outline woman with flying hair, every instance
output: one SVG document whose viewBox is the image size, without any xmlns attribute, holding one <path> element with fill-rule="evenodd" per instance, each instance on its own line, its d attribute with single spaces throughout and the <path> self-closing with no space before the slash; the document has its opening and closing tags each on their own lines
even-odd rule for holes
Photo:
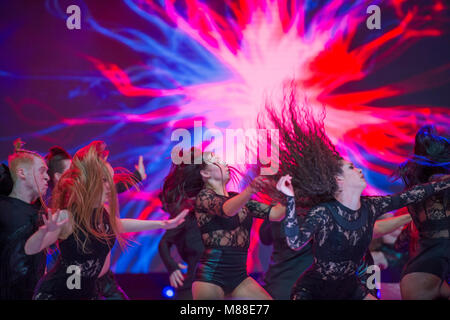
<svg viewBox="0 0 450 320">
<path fill-rule="evenodd" d="M 103 276 L 109 270 L 109 259 L 106 259 L 117 239 L 122 249 L 126 243 L 121 233 L 136 232 L 161 228 L 168 229 L 176 227 L 183 221 L 186 211 L 171 220 L 151 221 L 145 221 L 134 219 L 119 219 L 118 202 L 114 179 L 118 179 L 128 184 L 133 184 L 129 174 L 114 175 L 114 170 L 107 161 L 108 152 L 105 143 L 101 141 L 95 141 L 77 152 L 74 157 L 70 168 L 62 175 L 53 192 L 51 209 L 56 213 L 49 213 L 44 218 L 44 225 L 28 239 L 25 245 L 25 253 L 31 255 L 39 252 L 58 241 L 61 252 L 57 263 L 54 268 L 41 279 L 35 289 L 34 299 L 38 300 L 45 299 L 93 299 L 97 298 L 96 285 L 96 279 Z M 79 278 L 73 282 L 73 288 L 69 284 L 74 276 Z M 104 209 L 107 203 L 108 209 Z"/>
<path fill-rule="evenodd" d="M 312 265 L 298 280 L 292 290 L 291 299 L 376 299 L 369 293 L 369 289 L 358 281 L 357 270 L 371 242 L 375 220 L 383 214 L 411 204 L 418 203 L 435 193 L 442 191 L 450 187 L 450 180 L 448 176 L 439 181 L 417 186 L 402 193 L 390 196 L 361 196 L 366 184 L 362 171 L 352 163 L 342 158 L 326 135 L 323 122 L 324 114 L 317 121 L 306 103 L 298 108 L 294 88 L 285 99 L 279 116 L 272 108 L 267 107 L 270 119 L 280 132 L 280 175 L 290 175 L 291 189 L 288 197 L 286 217 L 283 222 L 288 246 L 294 250 L 300 250 L 312 240 L 314 256 Z M 296 206 L 310 208 L 303 222 L 299 226 L 295 211 Z"/>
<path fill-rule="evenodd" d="M 254 218 L 268 219 L 277 221 L 282 220 L 285 214 L 286 208 L 280 204 L 272 206 L 251 200 L 251 196 L 262 188 L 265 183 L 261 176 L 257 177 L 240 193 L 226 191 L 226 186 L 230 179 L 230 167 L 213 153 L 191 148 L 188 155 L 183 156 L 189 163 L 174 164 L 167 178 L 160 198 L 165 209 L 170 212 L 186 208 L 193 208 L 205 250 L 199 259 L 192 285 L 192 295 L 194 300 L 223 299 L 229 297 L 233 299 L 271 299 L 270 295 L 247 273 L 247 258 L 250 241 L 250 232 Z"/>
<path fill-rule="evenodd" d="M 418 234 L 418 248 L 414 256 L 410 258 L 403 271 L 400 286 L 403 299 L 425 299 L 450 298 L 450 287 L 448 282 L 450 274 L 450 191 L 448 189 L 423 200 L 419 203 L 409 205 L 408 209 Z M 450 173 L 450 142 L 447 138 L 438 135 L 436 128 L 430 125 L 426 125 L 419 130 L 415 137 L 414 154 L 411 158 L 401 165 L 396 173 L 397 176 L 402 178 L 407 188 L 423 183 L 434 181 Z"/>
</svg>

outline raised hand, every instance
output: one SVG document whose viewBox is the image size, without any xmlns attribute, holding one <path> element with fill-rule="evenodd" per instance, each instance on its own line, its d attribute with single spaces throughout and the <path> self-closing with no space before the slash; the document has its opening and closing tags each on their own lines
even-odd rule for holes
<svg viewBox="0 0 450 320">
<path fill-rule="evenodd" d="M 143 161 L 143 157 L 141 154 L 139 157 L 138 163 L 139 164 L 135 165 L 135 168 L 139 173 L 143 181 L 144 180 L 147 178 L 146 170 L 145 172 L 145 167 Z"/>
<path fill-rule="evenodd" d="M 185 218 L 189 211 L 189 209 L 185 209 L 180 213 L 175 217 L 175 218 L 167 220 L 162 220 L 162 228 L 165 229 L 171 229 L 175 228 L 184 222 Z"/>
<path fill-rule="evenodd" d="M 68 217 L 67 210 L 58 210 L 53 214 L 52 215 L 51 210 L 48 210 L 47 214 L 47 218 L 44 214 L 43 217 L 44 225 L 39 228 L 47 232 L 53 232 L 61 229 L 68 221 Z"/>
<path fill-rule="evenodd" d="M 288 196 L 294 197 L 294 192 L 293 187 L 291 181 L 292 177 L 289 175 L 284 175 L 286 176 L 282 176 L 277 183 L 276 187 L 279 191 Z"/>
</svg>

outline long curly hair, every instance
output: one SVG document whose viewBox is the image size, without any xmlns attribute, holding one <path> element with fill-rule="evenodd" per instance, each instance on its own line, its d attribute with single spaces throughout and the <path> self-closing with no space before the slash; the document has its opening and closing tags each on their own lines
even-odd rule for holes
<svg viewBox="0 0 450 320">
<path fill-rule="evenodd" d="M 320 203 L 331 201 L 338 190 L 336 178 L 342 171 L 341 157 L 325 132 L 324 125 L 325 112 L 324 108 L 318 117 L 314 117 L 313 112 L 307 100 L 299 105 L 295 87 L 292 82 L 289 87 L 284 89 L 284 95 L 280 106 L 274 106 L 272 102 L 267 102 L 265 107 L 267 116 L 272 125 L 279 130 L 279 172 L 269 178 L 278 180 L 282 176 L 288 174 L 292 177 L 292 184 L 295 191 L 296 205 L 305 208 L 311 207 Z M 279 199 L 281 195 L 274 192 L 272 187 L 272 198 Z M 261 127 L 261 124 L 263 116 L 257 120 Z"/>
<path fill-rule="evenodd" d="M 409 188 L 415 185 L 428 182 L 431 176 L 438 174 L 449 174 L 450 170 L 450 141 L 443 136 L 439 135 L 434 125 L 425 125 L 419 129 L 415 137 L 414 154 L 412 157 L 400 165 L 398 169 L 394 172 L 393 177 L 402 179 L 408 189 Z"/>
<path fill-rule="evenodd" d="M 121 235 L 121 226 L 119 218 L 117 193 L 113 178 L 110 171 L 110 166 L 106 160 L 108 153 L 105 142 L 99 141 L 93 141 L 92 143 L 81 149 L 74 155 L 71 166 L 61 177 L 54 190 L 52 196 L 52 209 L 66 209 L 70 212 L 69 219 L 73 228 L 73 233 L 78 246 L 83 252 L 88 253 L 89 236 L 93 236 L 99 240 L 108 243 L 115 235 L 122 249 L 127 243 Z M 104 179 L 109 186 L 110 192 L 107 199 L 108 205 L 108 210 L 105 209 L 101 203 L 104 185 Z M 133 178 L 122 176 L 126 183 L 133 184 Z M 102 229 L 97 226 L 104 226 L 107 222 L 111 230 Z"/>
</svg>

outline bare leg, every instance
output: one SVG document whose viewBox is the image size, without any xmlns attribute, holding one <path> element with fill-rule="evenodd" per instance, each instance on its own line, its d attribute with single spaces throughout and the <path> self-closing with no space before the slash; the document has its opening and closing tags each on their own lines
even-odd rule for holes
<svg viewBox="0 0 450 320">
<path fill-rule="evenodd" d="M 450 295 L 450 291 L 447 284 L 445 282 L 441 287 L 442 280 L 438 277 L 433 274 L 418 272 L 405 275 L 402 279 L 400 284 L 402 299 L 407 300 L 430 300 L 438 298 L 447 295 L 447 299 Z"/>
<path fill-rule="evenodd" d="M 210 283 L 199 281 L 194 281 L 192 285 L 192 295 L 194 300 L 223 300 L 225 295 L 223 289 L 219 286 L 212 283 Z"/>
<path fill-rule="evenodd" d="M 231 297 L 235 299 L 241 299 L 264 300 L 272 300 L 272 297 L 255 281 L 252 277 L 248 277 L 243 281 L 235 288 L 231 294 Z"/>
</svg>

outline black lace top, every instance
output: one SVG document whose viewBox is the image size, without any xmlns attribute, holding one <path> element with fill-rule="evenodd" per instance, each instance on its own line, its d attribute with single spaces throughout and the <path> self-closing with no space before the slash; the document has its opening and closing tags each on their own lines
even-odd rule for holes
<svg viewBox="0 0 450 320">
<path fill-rule="evenodd" d="M 196 199 L 195 211 L 198 225 L 200 229 L 205 247 L 229 247 L 248 248 L 250 243 L 250 231 L 252 226 L 253 218 L 268 219 L 272 206 L 263 204 L 253 200 L 248 201 L 246 205 L 233 217 L 226 216 L 223 210 L 223 206 L 226 201 L 238 193 L 231 192 L 229 197 L 216 194 L 213 190 L 206 188 L 200 191 Z"/>
<path fill-rule="evenodd" d="M 408 206 L 408 210 L 414 223 L 418 230 L 420 239 L 430 239 L 443 238 L 450 239 L 450 188 L 437 193 L 419 203 Z"/>
<path fill-rule="evenodd" d="M 361 197 L 361 208 L 357 210 L 351 210 L 337 201 L 318 205 L 309 211 L 303 223 L 299 227 L 295 214 L 295 203 L 294 198 L 288 196 L 287 216 L 283 222 L 285 229 L 286 237 L 289 247 L 295 250 L 300 249 L 313 239 L 314 262 L 311 270 L 319 273 L 323 280 L 330 280 L 340 279 L 350 276 L 354 276 L 363 258 L 372 238 L 373 228 L 376 219 L 384 213 L 398 209 L 405 206 L 420 202 L 437 192 L 447 189 L 450 185 L 450 178 L 442 181 L 417 186 L 407 191 L 390 196 Z"/>
<path fill-rule="evenodd" d="M 76 241 L 73 232 L 67 239 L 59 241 L 60 254 L 55 265 L 42 279 L 36 289 L 34 299 L 40 300 L 55 299 L 92 299 L 98 296 L 95 290 L 95 283 L 102 270 L 106 259 L 116 240 L 109 225 L 106 211 L 104 211 L 104 222 L 103 226 L 97 226 L 97 230 L 103 229 L 113 237 L 107 240 L 100 240 L 89 234 L 84 252 Z M 81 283 L 80 288 L 70 289 L 67 285 L 70 276 L 74 274 L 73 266 L 79 267 Z M 80 239 L 82 242 L 87 238 L 80 232 Z"/>
</svg>

